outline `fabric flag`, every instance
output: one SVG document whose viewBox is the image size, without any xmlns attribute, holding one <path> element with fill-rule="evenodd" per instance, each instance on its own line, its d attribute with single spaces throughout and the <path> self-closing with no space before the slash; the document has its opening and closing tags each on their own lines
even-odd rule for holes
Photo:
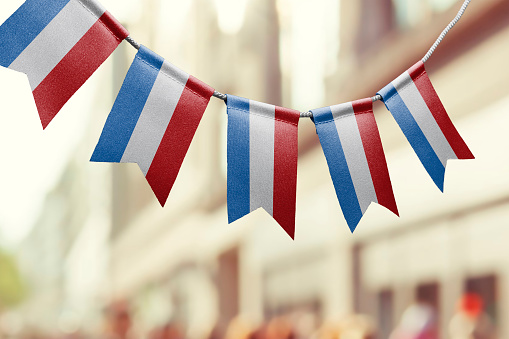
<svg viewBox="0 0 509 339">
<path fill-rule="evenodd" d="M 27 74 L 43 128 L 47 126 L 64 105 L 130 33 L 95 0 L 27 0 L 19 9 L 0 26 L 0 65 Z"/>
<path fill-rule="evenodd" d="M 145 176 L 161 205 L 165 204 L 189 147 L 214 90 L 209 86 L 182 71 L 142 45 L 129 70 L 103 130 L 101 137 L 90 161 L 99 162 L 137 163 Z"/>
<path fill-rule="evenodd" d="M 372 202 L 378 203 L 399 216 L 383 149 L 378 129 L 372 108 L 372 99 L 369 98 L 334 106 L 313 110 L 313 118 L 316 128 L 329 168 L 339 202 L 350 230 L 354 232 L 358 224 Z"/>
<path fill-rule="evenodd" d="M 227 99 L 228 120 L 227 165 L 227 187 L 228 215 L 230 223 L 260 208 L 265 209 L 282 227 L 293 240 L 295 233 L 296 191 L 297 175 L 298 141 L 298 125 L 300 117 L 300 112 L 234 96 L 228 94 Z"/>
<path fill-rule="evenodd" d="M 440 190 L 444 191 L 445 168 L 449 159 L 474 159 L 473 155 L 453 124 L 437 94 L 426 72 L 423 61 L 420 61 L 379 92 L 387 108 L 392 114 L 427 171 Z"/>
</svg>

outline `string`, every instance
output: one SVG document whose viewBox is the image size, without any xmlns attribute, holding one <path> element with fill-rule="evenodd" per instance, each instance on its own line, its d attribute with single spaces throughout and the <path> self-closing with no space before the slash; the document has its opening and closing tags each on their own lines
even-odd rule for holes
<svg viewBox="0 0 509 339">
<path fill-rule="evenodd" d="M 449 32 L 459 21 L 462 17 L 471 1 L 472 0 L 465 0 L 463 4 L 455 17 L 442 32 L 435 42 L 431 47 L 424 57 L 422 58 L 422 62 L 426 63 Z M 141 45 L 134 40 L 130 35 L 125 40 L 132 45 L 135 49 L 140 50 Z M 220 93 L 222 92 L 214 91 L 213 97 L 226 101 L 227 97 L 226 94 Z M 312 118 L 313 115 L 311 111 L 301 113 L 301 118 Z M 372 97 L 372 101 L 375 102 L 383 99 L 382 98 L 381 95 L 376 95 Z"/>
</svg>

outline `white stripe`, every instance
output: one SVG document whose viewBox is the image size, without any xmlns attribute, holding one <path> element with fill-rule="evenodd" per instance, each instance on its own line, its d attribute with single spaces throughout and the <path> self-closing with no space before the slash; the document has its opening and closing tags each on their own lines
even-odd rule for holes
<svg viewBox="0 0 509 339">
<path fill-rule="evenodd" d="M 124 152 L 121 162 L 125 163 L 130 162 L 137 162 L 144 175 L 146 176 L 164 135 L 185 87 L 180 81 L 187 82 L 182 71 L 179 82 L 167 75 L 175 73 L 175 68 L 165 61 L 159 73 L 128 144 Z"/>
<path fill-rule="evenodd" d="M 177 82 L 184 86 L 185 86 L 189 78 L 189 74 L 181 70 L 172 64 L 165 60 L 161 68 L 161 71 Z"/>
<path fill-rule="evenodd" d="M 339 118 L 350 115 L 354 113 L 352 103 L 350 102 L 346 102 L 348 103 L 344 103 L 330 107 L 332 114 L 334 120 L 337 120 Z"/>
<path fill-rule="evenodd" d="M 252 101 L 250 101 L 250 124 L 249 128 L 250 148 L 250 210 L 253 211 L 261 207 L 265 209 L 270 215 L 273 215 L 274 165 L 274 143 L 275 121 L 275 106 Z"/>
<path fill-rule="evenodd" d="M 362 213 L 366 212 L 371 202 L 378 202 L 375 190 L 365 152 L 354 111 L 352 103 L 347 103 L 340 105 L 331 107 L 332 114 L 336 117 L 335 122 L 336 127 L 343 149 Z"/>
<path fill-rule="evenodd" d="M 395 88 L 414 118 L 438 157 L 445 168 L 448 159 L 457 159 L 456 155 L 437 123 L 430 110 L 419 91 L 408 72 L 406 72 L 392 82 Z"/>
<path fill-rule="evenodd" d="M 71 0 L 13 62 L 8 68 L 25 73 L 29 79 L 32 91 L 35 89 L 69 52 L 97 21 L 101 8 L 96 6 L 89 8 L 84 7 L 82 3 L 76 0 Z M 93 4 L 95 2 L 88 1 L 84 2 Z"/>
<path fill-rule="evenodd" d="M 80 3 L 94 15 L 98 18 L 100 18 L 106 11 L 106 10 L 98 1 L 94 0 L 78 0 Z"/>
</svg>

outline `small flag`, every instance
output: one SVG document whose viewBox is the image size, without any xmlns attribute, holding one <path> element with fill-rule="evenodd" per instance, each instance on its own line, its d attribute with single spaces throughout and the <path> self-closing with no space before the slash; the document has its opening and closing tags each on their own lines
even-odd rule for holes
<svg viewBox="0 0 509 339">
<path fill-rule="evenodd" d="M 298 141 L 298 127 L 300 112 L 234 96 L 229 94 L 227 98 L 228 120 L 228 163 L 227 174 L 228 214 L 230 223 L 260 208 L 265 209 L 282 227 L 293 240 L 295 233 L 296 191 L 297 175 Z"/>
<path fill-rule="evenodd" d="M 398 215 L 398 211 L 391 183 L 384 153 L 377 125 L 373 112 L 371 98 L 356 101 L 329 107 L 313 110 L 313 118 L 320 141 L 326 158 L 339 202 L 350 230 L 354 232 L 358 224 L 372 202 L 378 203 Z"/>
<path fill-rule="evenodd" d="M 95 0 L 27 0 L 19 9 L 0 26 L 0 65 L 27 74 L 43 127 L 45 129 L 63 106 L 130 33 Z"/>
<path fill-rule="evenodd" d="M 424 63 L 420 61 L 379 92 L 387 108 L 392 114 L 427 171 L 440 190 L 444 191 L 445 168 L 449 159 L 474 159 L 473 155 L 453 124 L 437 94 L 425 70 Z"/>
<path fill-rule="evenodd" d="M 185 73 L 142 45 L 132 64 L 108 118 L 97 146 L 90 161 L 99 162 L 137 163 L 145 176 L 161 205 L 164 206 L 198 126 L 207 107 L 214 90 L 199 80 Z"/>
</svg>

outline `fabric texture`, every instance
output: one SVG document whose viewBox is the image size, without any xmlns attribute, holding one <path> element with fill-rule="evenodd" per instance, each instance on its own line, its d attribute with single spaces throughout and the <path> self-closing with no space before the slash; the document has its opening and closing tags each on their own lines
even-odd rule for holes
<svg viewBox="0 0 509 339">
<path fill-rule="evenodd" d="M 387 108 L 392 114 L 427 171 L 440 190 L 444 191 L 445 168 L 449 159 L 474 159 L 473 155 L 453 124 L 437 94 L 427 74 L 423 61 L 419 62 L 413 66 L 379 92 Z"/>
<path fill-rule="evenodd" d="M 0 51 L 0 65 L 27 74 L 43 128 L 47 127 L 64 105 L 130 33 L 95 0 L 27 0 L 0 28 L 0 40 L 2 44 Z"/>
<path fill-rule="evenodd" d="M 300 117 L 300 112 L 234 96 L 227 94 L 228 126 L 228 174 L 228 211 L 229 223 L 233 222 L 255 210 L 262 208 L 277 221 L 290 237 L 295 238 L 295 223 L 298 141 L 298 125 Z"/>
<path fill-rule="evenodd" d="M 99 162 L 137 163 L 151 186 L 161 205 L 165 204 L 193 138 L 214 91 L 211 87 L 182 71 L 142 45 L 131 66 L 105 125 L 99 141 L 90 161 Z"/>
<path fill-rule="evenodd" d="M 383 149 L 378 129 L 372 108 L 372 100 L 368 98 L 312 111 L 316 128 L 329 168 L 338 199 L 349 228 L 353 232 L 357 227 L 361 219 L 372 202 L 377 203 L 387 208 L 398 216 L 398 211 Z"/>
</svg>

